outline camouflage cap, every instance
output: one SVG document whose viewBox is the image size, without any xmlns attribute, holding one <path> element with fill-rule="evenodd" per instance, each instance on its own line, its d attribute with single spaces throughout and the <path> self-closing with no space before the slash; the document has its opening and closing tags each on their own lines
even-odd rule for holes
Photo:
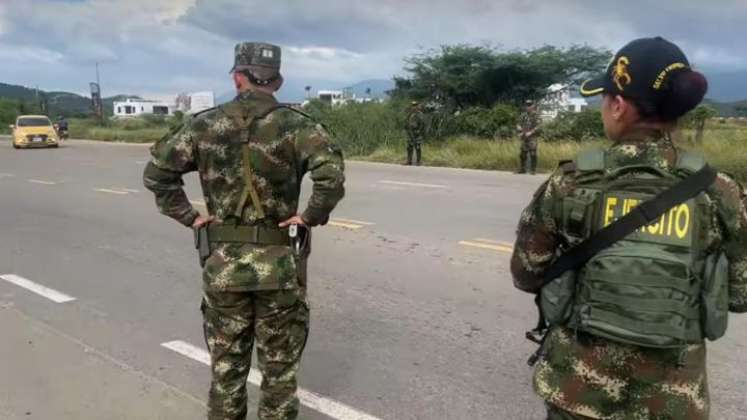
<svg viewBox="0 0 747 420">
<path fill-rule="evenodd" d="M 256 78 L 261 81 L 266 81 L 271 80 L 279 75 L 281 60 L 281 51 L 280 47 L 272 44 L 259 42 L 244 42 L 235 45 L 235 63 L 230 72 L 241 70 L 247 70 Z"/>
</svg>

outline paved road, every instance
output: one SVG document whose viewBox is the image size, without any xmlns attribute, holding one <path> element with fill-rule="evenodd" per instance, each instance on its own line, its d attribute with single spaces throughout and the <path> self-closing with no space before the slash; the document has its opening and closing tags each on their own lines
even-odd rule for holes
<svg viewBox="0 0 747 420">
<path fill-rule="evenodd" d="M 482 171 L 406 167 L 349 162 L 347 195 L 330 226 L 317 230 L 310 270 L 312 332 L 303 363 L 301 385 L 305 389 L 303 419 L 542 419 L 542 404 L 532 395 L 526 358 L 533 347 L 522 335 L 535 319 L 530 297 L 514 290 L 508 273 L 508 259 L 517 216 L 543 178 Z M 70 141 L 58 150 L 14 151 L 5 138 L 0 140 L 0 239 L 0 275 L 13 274 L 0 280 L 0 330 L 8 332 L 0 346 L 0 419 L 202 419 L 208 381 L 199 315 L 200 278 L 190 232 L 156 213 L 152 195 L 141 187 L 141 173 L 148 156 L 145 146 Z M 745 419 L 746 320 L 733 317 L 729 336 L 709 348 L 715 419 Z M 186 179 L 190 199 L 201 200 L 195 176 Z M 257 387 L 250 386 L 251 403 L 257 400 Z"/>
</svg>

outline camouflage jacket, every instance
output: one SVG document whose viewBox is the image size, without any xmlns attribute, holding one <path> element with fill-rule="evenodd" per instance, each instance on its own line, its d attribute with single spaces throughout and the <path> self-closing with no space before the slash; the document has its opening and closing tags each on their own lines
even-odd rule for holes
<svg viewBox="0 0 747 420">
<path fill-rule="evenodd" d="M 709 399 L 706 375 L 706 344 L 693 345 L 683 350 L 646 349 L 587 336 L 577 336 L 568 328 L 554 328 L 545 342 L 545 357 L 537 365 L 534 376 L 534 389 L 543 399 L 571 412 L 597 419 L 644 419 L 661 418 L 684 419 L 704 419 L 708 417 Z M 539 189 L 530 205 L 524 210 L 519 223 L 515 248 L 511 263 L 514 285 L 521 290 L 536 293 L 543 273 L 553 262 L 562 237 L 558 221 L 554 219 L 552 207 L 574 189 L 574 173 L 560 169 Z M 732 312 L 747 312 L 747 214 L 744 191 L 738 183 L 725 174 L 719 174 L 716 182 L 707 192 L 715 216 L 710 229 L 709 245 L 724 250 L 730 262 L 729 305 Z M 667 138 L 640 144 L 617 144 L 610 149 L 608 154 L 616 166 L 643 164 L 671 171 L 678 151 Z"/>
<path fill-rule="evenodd" d="M 260 93 L 245 93 L 226 104 L 197 114 L 179 129 L 156 142 L 151 149 L 152 159 L 144 171 L 144 185 L 155 194 L 157 206 L 162 213 L 189 227 L 198 214 L 189 201 L 182 187 L 182 174 L 198 170 L 207 212 L 221 222 L 273 227 L 297 213 L 302 177 L 309 172 L 314 188 L 302 217 L 311 226 L 325 224 L 331 212 L 344 194 L 344 164 L 341 152 L 332 142 L 323 127 L 287 108 L 274 109 L 279 105 L 273 96 Z M 289 246 L 258 246 L 250 244 L 222 243 L 215 248 L 205 264 L 203 275 L 206 288 L 218 290 L 265 290 L 295 287 L 297 262 Z M 244 150 L 248 139 L 249 158 L 254 184 L 265 217 L 261 218 L 251 199 L 245 200 Z"/>
<path fill-rule="evenodd" d="M 519 123 L 518 127 L 520 132 L 520 136 L 522 140 L 526 140 L 530 139 L 535 138 L 539 131 L 535 131 L 529 136 L 529 132 L 536 129 L 541 124 L 540 118 L 537 112 L 525 112 L 520 115 L 519 119 Z"/>
<path fill-rule="evenodd" d="M 408 114 L 406 127 L 408 135 L 412 138 L 422 138 L 425 134 L 426 126 L 424 113 L 420 109 L 415 109 Z"/>
</svg>

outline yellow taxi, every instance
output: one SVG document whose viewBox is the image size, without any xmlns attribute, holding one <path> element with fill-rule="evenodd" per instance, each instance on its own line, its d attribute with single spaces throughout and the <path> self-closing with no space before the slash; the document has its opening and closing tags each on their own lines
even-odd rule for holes
<svg viewBox="0 0 747 420">
<path fill-rule="evenodd" d="M 51 147 L 58 147 L 59 143 L 59 138 L 50 120 L 47 116 L 37 115 L 24 115 L 17 117 L 15 125 L 9 126 L 12 130 L 12 140 L 14 148 Z"/>
</svg>

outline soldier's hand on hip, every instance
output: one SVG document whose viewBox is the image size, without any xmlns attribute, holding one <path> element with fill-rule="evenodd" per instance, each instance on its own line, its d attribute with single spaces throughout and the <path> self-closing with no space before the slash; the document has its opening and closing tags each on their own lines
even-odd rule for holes
<svg viewBox="0 0 747 420">
<path fill-rule="evenodd" d="M 297 225 L 305 226 L 307 224 L 306 223 L 300 215 L 296 215 L 282 222 L 277 225 L 281 228 L 284 228 L 294 224 Z"/>
<path fill-rule="evenodd" d="M 203 216 L 201 215 L 196 218 L 195 219 L 192 225 L 192 229 L 197 229 L 201 227 L 214 221 L 215 221 L 215 217 L 213 216 Z"/>
</svg>

